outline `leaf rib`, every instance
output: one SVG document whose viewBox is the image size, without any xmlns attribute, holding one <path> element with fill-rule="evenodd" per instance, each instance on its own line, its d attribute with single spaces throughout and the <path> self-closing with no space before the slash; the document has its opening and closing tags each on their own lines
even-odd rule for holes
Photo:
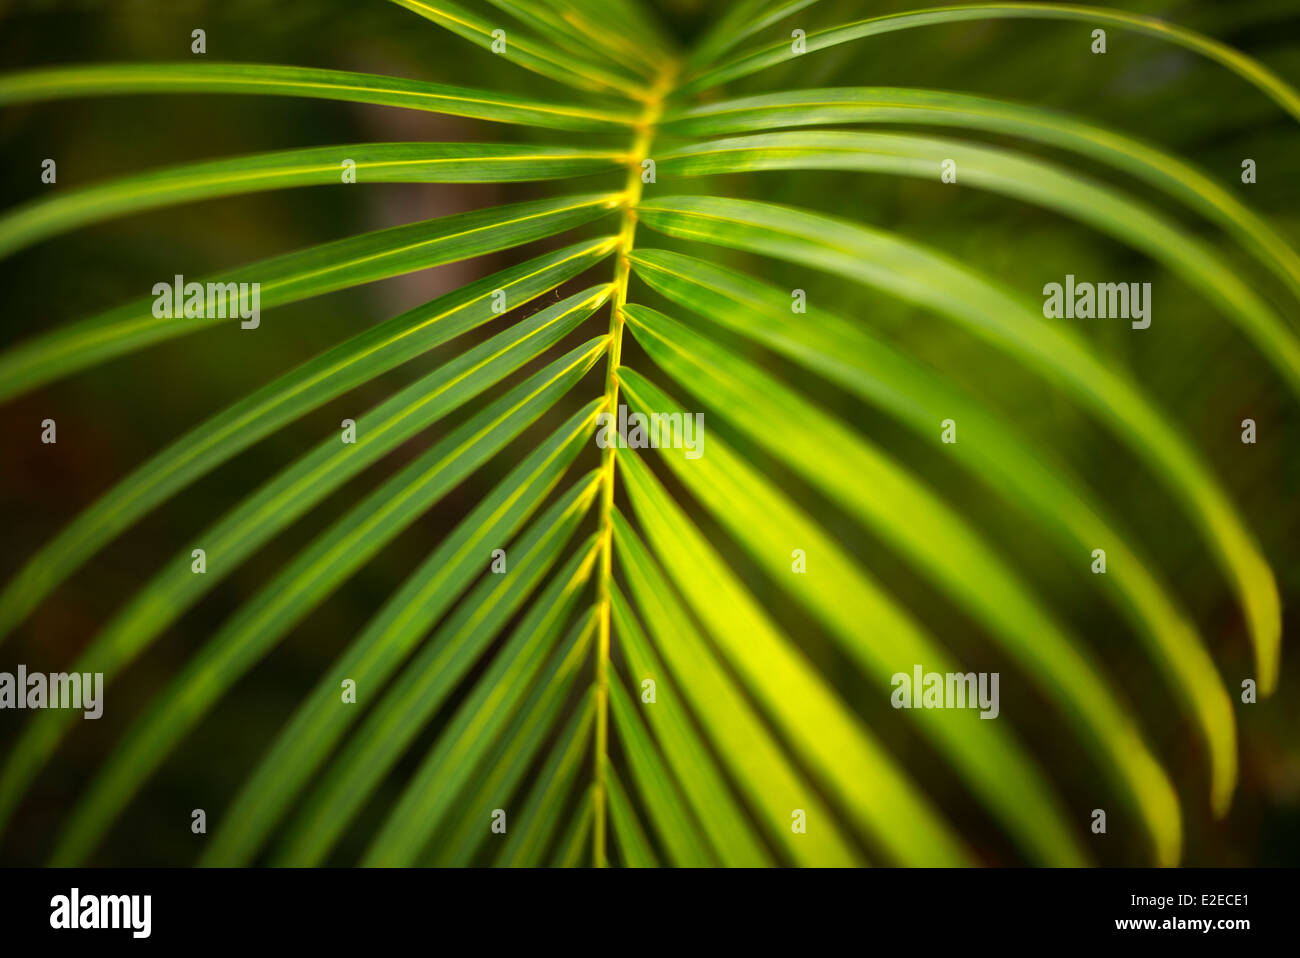
<svg viewBox="0 0 1300 958">
<path fill-rule="evenodd" d="M 603 867 L 606 863 L 606 828 L 604 778 L 607 761 L 610 632 L 609 585 L 612 573 L 612 515 L 615 480 L 613 446 L 603 449 L 601 470 L 603 476 L 599 519 L 600 561 L 597 579 L 597 602 L 599 610 L 599 634 L 596 648 L 595 681 L 596 727 L 593 746 L 593 865 Z M 626 206 L 621 220 L 610 313 L 609 342 L 604 393 L 606 410 L 616 415 L 618 399 L 617 368 L 620 360 L 623 322 L 622 310 L 626 300 L 631 268 L 628 257 L 634 247 L 637 217 L 636 208 L 642 194 L 642 163 L 649 153 L 665 95 L 674 79 L 676 64 L 671 62 L 660 75 L 648 102 L 630 152 L 632 159 L 625 188 Z"/>
</svg>

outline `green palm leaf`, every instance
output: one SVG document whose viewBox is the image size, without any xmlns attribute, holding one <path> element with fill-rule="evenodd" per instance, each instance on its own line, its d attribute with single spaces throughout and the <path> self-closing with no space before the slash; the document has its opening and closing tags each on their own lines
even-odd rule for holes
<svg viewBox="0 0 1300 958">
<path fill-rule="evenodd" d="M 420 719 L 427 719 L 445 700 L 488 643 L 557 560 L 590 502 L 591 485 L 574 487 L 570 498 L 558 501 L 565 524 L 539 525 L 516 549 L 522 553 L 514 580 L 477 589 L 458 615 L 440 627 L 415 664 L 428 666 L 406 672 L 344 753 L 357 759 L 335 764 L 281 844 L 276 860 L 286 864 L 312 864 L 324 857 L 362 801 L 417 733 Z M 588 539 L 568 560 L 530 611 L 532 627 L 557 610 L 556 601 L 564 594 L 572 610 L 572 586 L 590 575 L 595 539 Z M 525 646 L 537 634 L 535 629 L 517 629 L 511 637 L 516 647 Z M 544 619 L 544 624 L 554 626 L 554 617 Z M 384 850 L 371 848 L 372 858 Z"/>
<path fill-rule="evenodd" d="M 556 671 L 572 677 L 583 663 L 579 658 L 595 625 L 594 615 L 584 615 L 570 628 L 568 638 L 560 643 L 555 670 L 548 676 L 542 669 L 574 612 L 594 565 L 595 549 L 577 553 L 559 573 L 492 660 L 490 668 L 440 736 L 439 741 L 418 768 L 369 847 L 364 861 L 376 865 L 409 864 L 417 860 L 426 842 L 447 814 L 450 802 L 531 688 L 556 683 Z"/>
<path fill-rule="evenodd" d="M 693 817 L 673 784 L 671 773 L 663 761 L 621 683 L 616 681 L 609 685 L 611 715 L 616 736 L 625 745 L 630 773 L 639 793 L 647 796 L 646 805 L 661 843 L 666 848 L 672 864 L 685 867 L 700 867 L 716 865 L 709 851 L 709 843 L 695 825 Z"/>
<path fill-rule="evenodd" d="M 1140 463 L 1198 537 L 1245 617 L 1261 691 L 1278 684 L 1282 600 L 1261 546 L 1189 427 L 1169 423 L 1161 390 L 1121 371 L 1106 347 L 1041 316 L 1021 292 L 915 238 L 789 203 L 732 198 L 734 185 L 814 181 L 829 171 L 937 181 L 941 161 L 955 159 L 963 185 L 1060 214 L 1051 227 L 1103 233 L 1156 262 L 1234 325 L 1300 400 L 1300 347 L 1293 324 L 1300 260 L 1283 231 L 1196 167 L 1131 136 L 1057 111 L 954 92 L 861 86 L 723 94 L 716 88 L 799 56 L 777 26 L 815 0 L 742 0 L 721 13 L 686 51 L 637 0 L 392 0 L 499 59 L 503 85 L 562 84 L 573 102 L 379 75 L 259 64 L 143 63 L 51 67 L 0 76 L 0 107 L 127 94 L 269 94 L 409 109 L 566 133 L 562 142 L 420 142 L 355 142 L 204 160 L 58 190 L 0 212 L 0 257 L 47 255 L 81 227 L 176 205 L 296 187 L 338 185 L 347 159 L 359 184 L 529 184 L 526 199 L 346 237 L 219 272 L 203 282 L 257 283 L 266 309 L 494 253 L 509 264 L 340 342 L 225 406 L 135 467 L 28 557 L 0 593 L 0 641 L 12 635 L 101 551 L 180 493 L 298 420 L 443 346 L 438 362 L 355 418 L 356 442 L 319 438 L 166 555 L 70 666 L 103 674 L 115 696 L 125 668 L 209 607 L 218 585 L 238 600 L 126 727 L 53 839 L 55 864 L 95 861 L 98 848 L 171 756 L 308 617 L 430 515 L 447 530 L 401 573 L 293 708 L 221 810 L 197 858 L 201 864 L 536 865 L 962 865 L 1000 858 L 965 822 L 980 820 L 1023 861 L 1062 866 L 1096 861 L 1085 811 L 1105 802 L 1154 863 L 1177 864 L 1199 807 L 1179 800 L 1196 788 L 1092 634 L 1001 534 L 1008 523 L 1073 568 L 1104 545 L 1115 575 L 1070 596 L 1113 609 L 1170 690 L 1208 756 L 1210 811 L 1224 815 L 1237 781 L 1236 719 L 1203 623 L 1183 608 L 1164 555 L 1013 415 L 853 309 L 860 289 L 933 313 L 974 337 L 973 352 L 1094 419 Z M 226 315 L 164 316 L 147 296 L 7 346 L 0 354 L 0 401 L 8 402 L 154 344 L 238 321 Z M 1215 40 L 1150 17 L 1082 6 L 986 3 L 900 13 L 806 32 L 808 53 L 912 27 L 1010 18 L 1063 19 L 1135 30 L 1210 58 L 1300 119 L 1300 95 L 1265 66 Z M 962 711 L 895 711 L 887 705 L 897 673 L 962 671 L 984 656 L 1018 686 L 997 722 Z M 0 765 L 0 830 L 22 828 L 24 800 L 73 728 L 76 712 L 52 710 L 31 717 Z M 606 416 L 690 413 L 673 393 L 707 410 L 708 431 L 694 450 L 620 443 Z M 1178 219 L 1184 211 L 1212 225 L 1286 287 L 1286 305 Z M 949 127 L 1015 142 L 997 147 L 948 136 L 778 128 L 880 123 Z M 302 545 L 246 595 L 235 573 L 301 524 Z M 799 311 L 786 291 L 752 272 L 815 271 L 831 291 Z M 1094 781 L 1086 795 L 1041 746 L 1038 730 L 1080 749 Z M 983 514 L 934 467 L 941 460 L 992 495 L 1011 518 Z M 1082 157 L 1175 202 L 1173 212 L 1069 164 Z M 557 180 L 623 172 L 622 190 L 573 194 Z M 913 448 L 858 418 L 862 405 L 880 412 L 923 443 Z M 346 487 L 358 497 L 327 518 L 317 508 Z M 960 420 L 962 442 L 936 443 L 942 420 Z M 204 575 L 189 566 L 190 547 L 206 550 Z M 942 623 L 960 622 L 972 640 L 955 642 Z M 648 248 L 646 228 L 672 248 Z"/>
<path fill-rule="evenodd" d="M 431 843 L 436 853 L 425 857 L 431 865 L 463 867 L 473 863 L 476 850 L 486 837 L 477 825 L 490 820 L 497 809 L 509 803 L 532 763 L 553 734 L 558 716 L 589 660 L 591 643 L 596 624 L 594 615 L 590 614 L 573 625 L 578 640 L 564 643 L 544 672 L 534 681 L 533 690 L 512 721 L 471 774 L 472 784 L 465 787 L 453 818 L 442 828 L 447 838 Z M 585 744 L 580 735 L 592 713 L 585 706 L 573 715 L 568 727 L 560 734 L 551 757 L 556 774 L 577 769 L 577 749 Z"/>
<path fill-rule="evenodd" d="M 652 637 L 674 675 L 681 676 L 680 687 L 696 713 L 701 715 L 709 737 L 752 807 L 768 842 L 781 842 L 783 853 L 800 864 L 843 865 L 860 862 L 860 857 L 807 778 L 789 762 L 764 723 L 703 638 L 652 556 L 625 519 L 614 513 L 614 537 L 632 595 Z M 810 816 L 827 819 L 828 827 L 813 830 L 814 841 L 803 842 L 789 830 L 790 815 L 795 809 L 804 809 Z M 813 693 L 826 697 L 821 689 Z"/>
<path fill-rule="evenodd" d="M 622 592 L 615 583 L 611 588 L 611 617 L 627 667 L 637 688 L 643 688 L 648 680 L 654 683 L 656 699 L 674 707 L 647 710 L 648 722 L 666 765 L 673 770 L 701 830 L 723 864 L 738 867 L 770 865 L 773 860 L 761 838 L 745 827 L 746 815 L 719 772 L 698 733 L 686 716 L 681 696 Z M 630 733 L 622 731 L 620 737 L 629 737 Z M 664 808 L 671 815 L 675 810 Z"/>
</svg>

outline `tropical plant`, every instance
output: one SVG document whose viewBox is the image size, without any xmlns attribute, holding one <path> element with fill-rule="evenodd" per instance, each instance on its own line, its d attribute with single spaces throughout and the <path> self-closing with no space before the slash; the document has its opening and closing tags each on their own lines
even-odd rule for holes
<svg viewBox="0 0 1300 958">
<path fill-rule="evenodd" d="M 1229 320 L 1300 399 L 1300 343 L 1293 325 L 1300 259 L 1282 233 L 1213 176 L 1140 139 L 1057 110 L 968 93 L 890 87 L 765 88 L 736 97 L 721 87 L 795 59 L 912 28 L 1030 18 L 1147 35 L 1214 61 L 1300 120 L 1300 95 L 1262 64 L 1202 35 L 1141 14 L 1062 4 L 962 4 L 791 32 L 791 16 L 815 17 L 815 0 L 739 0 L 684 50 L 638 0 L 493 0 L 472 10 L 449 0 L 393 0 L 513 65 L 516 93 L 325 69 L 202 61 L 51 67 L 0 76 L 0 105 L 128 94 L 253 94 L 349 101 L 547 130 L 553 141 L 352 143 L 190 163 L 49 193 L 0 216 L 0 253 L 6 256 L 112 217 L 238 194 L 305 186 L 387 183 L 552 183 L 540 197 L 351 236 L 205 277 L 211 283 L 259 283 L 263 309 L 562 236 L 543 251 L 356 334 L 232 403 L 140 464 L 28 559 L 0 594 L 0 638 L 10 635 L 69 577 L 134 524 L 271 433 L 388 372 L 451 344 L 428 371 L 356 419 L 354 444 L 330 435 L 259 485 L 197 536 L 207 572 L 195 575 L 190 550 L 168 557 L 68 668 L 113 679 L 232 572 L 361 473 L 421 435 L 439 438 L 318 528 L 293 559 L 239 605 L 137 717 L 61 827 L 52 862 L 85 862 L 150 777 L 209 712 L 324 600 L 421 517 L 468 483 L 475 503 L 382 603 L 294 711 L 202 845 L 201 864 L 325 863 L 354 829 L 367 836 L 362 864 L 971 864 L 988 858 L 923 783 L 936 761 L 1026 863 L 1072 865 L 1096 861 L 1088 812 L 1105 797 L 1148 862 L 1178 863 L 1189 783 L 1178 789 L 1098 650 L 970 508 L 928 474 L 940 459 L 1083 574 L 1101 546 L 1111 569 L 1096 591 L 1165 682 L 1208 764 L 1209 809 L 1226 814 L 1238 779 L 1234 704 L 1197 621 L 1137 536 L 1061 454 L 1030 438 L 1013 416 L 858 314 L 851 295 L 814 295 L 754 274 L 773 267 L 869 290 L 948 323 L 1016 376 L 1041 383 L 1132 455 L 1176 509 L 1241 606 L 1263 694 L 1277 685 L 1281 633 L 1279 589 L 1255 536 L 1192 437 L 1088 334 L 1042 316 L 1031 296 L 922 240 L 823 212 L 733 195 L 734 173 L 852 171 L 915 178 L 946 190 L 939 171 L 951 160 L 961 187 L 1044 208 L 1144 254 Z M 159 316 L 151 295 L 13 345 L 0 358 L 0 399 L 7 400 L 148 346 L 235 322 L 225 316 Z M 974 658 L 1033 684 L 1043 709 L 980 722 L 969 712 L 888 710 L 894 673 L 967 671 Z M 72 727 L 76 712 L 49 710 L 30 718 L 0 770 L 0 828 L 15 828 L 20 802 Z M 596 435 L 623 404 L 634 414 L 706 412 L 703 449 L 597 447 Z M 1038 722 L 1053 727 L 1103 779 L 1091 801 L 1065 798 L 1049 761 L 1024 738 Z M 928 620 L 925 597 L 934 597 L 988 640 L 983 652 L 955 646 Z M 1216 228 L 1284 291 L 1250 280 L 1203 232 Z M 573 89 L 566 101 L 527 95 L 527 71 Z M 893 424 L 877 438 L 850 421 L 859 405 Z M 929 591 L 901 594 L 888 570 L 901 563 Z M 909 434 L 928 450 L 913 464 L 889 437 Z M 557 182 L 579 176 L 617 185 L 583 193 Z M 483 469 L 505 451 L 511 468 L 491 483 Z M 377 809 L 380 786 L 396 779 L 400 794 Z M 960 441 L 939 441 L 949 419 Z"/>
</svg>

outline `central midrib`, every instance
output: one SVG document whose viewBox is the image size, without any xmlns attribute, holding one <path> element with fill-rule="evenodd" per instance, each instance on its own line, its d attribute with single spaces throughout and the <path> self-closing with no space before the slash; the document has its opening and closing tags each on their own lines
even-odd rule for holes
<svg viewBox="0 0 1300 958">
<path fill-rule="evenodd" d="M 615 475 L 615 442 L 604 448 L 601 469 L 600 547 L 597 601 L 599 632 L 596 648 L 594 771 L 592 793 L 593 829 L 593 866 L 606 866 L 606 775 L 608 732 L 608 682 L 610 639 L 610 584 L 612 572 L 612 517 Z M 636 126 L 636 134 L 630 151 L 629 170 L 624 191 L 625 207 L 621 219 L 611 302 L 607 368 L 603 410 L 612 414 L 617 412 L 619 388 L 617 369 L 620 363 L 622 336 L 630 270 L 629 256 L 634 244 L 638 207 L 642 191 L 642 163 L 648 157 L 655 130 L 662 112 L 664 99 L 671 87 L 677 69 L 674 63 L 666 66 L 655 82 L 641 119 Z"/>
</svg>

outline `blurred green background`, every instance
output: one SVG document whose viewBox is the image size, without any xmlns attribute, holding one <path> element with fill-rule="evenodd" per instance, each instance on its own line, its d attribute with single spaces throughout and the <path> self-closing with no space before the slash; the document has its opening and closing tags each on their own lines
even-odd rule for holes
<svg viewBox="0 0 1300 958">
<path fill-rule="evenodd" d="M 985 272 L 1032 302 L 1063 275 L 1154 283 L 1153 326 L 1135 335 L 1124 321 L 1078 321 L 1101 352 L 1138 382 L 1211 464 L 1269 557 L 1284 600 L 1283 678 L 1273 698 L 1238 710 L 1240 782 L 1229 817 L 1216 823 L 1208 812 L 1205 758 L 1150 662 L 1082 574 L 1009 508 L 883 414 L 769 355 L 754 357 L 835 411 L 921 476 L 1000 546 L 1016 568 L 1094 648 L 1173 779 L 1184 805 L 1187 865 L 1300 864 L 1300 673 L 1293 646 L 1300 577 L 1300 413 L 1271 369 L 1233 327 L 1182 282 L 1133 250 L 1054 214 L 999 196 L 911 179 L 822 171 L 728 176 L 728 194 L 802 206 L 898 232 Z M 1156 40 L 1109 29 L 1107 55 L 1092 56 L 1085 24 L 1003 20 L 915 30 L 844 45 L 734 82 L 718 95 L 832 85 L 909 86 L 971 92 L 1057 108 L 1151 141 L 1207 172 L 1300 246 L 1300 127 L 1262 94 L 1215 64 Z M 167 442 L 236 399 L 346 337 L 466 282 L 577 238 L 570 236 L 269 311 L 254 341 L 230 324 L 129 355 L 23 396 L 0 412 L 0 575 L 6 578 L 80 510 Z M 622 174 L 561 184 L 385 185 L 287 190 L 198 203 L 96 225 L 0 261 L 4 346 L 135 297 L 178 272 L 190 277 L 362 231 L 565 191 L 619 188 Z M 388 74 L 573 100 L 576 94 L 514 67 L 383 0 L 119 0 L 108 2 L 0 1 L 0 70 L 77 63 L 190 59 L 190 30 L 206 29 L 208 59 L 290 64 Z M 1199 625 L 1234 701 L 1253 669 L 1240 612 L 1197 535 L 1134 457 L 1051 388 L 948 322 L 826 274 L 713 248 L 708 254 L 869 325 L 969 390 L 1080 473 L 1147 550 Z M 91 183 L 157 166 L 281 148 L 398 140 L 566 142 L 565 135 L 388 108 L 270 97 L 134 96 L 58 101 L 0 110 L 5 208 L 40 194 L 40 161 L 56 158 L 60 186 Z M 221 702 L 126 811 L 94 859 L 101 864 L 171 864 L 194 860 L 189 809 L 222 810 L 304 693 L 401 580 L 528 445 L 515 445 L 420 520 L 323 604 Z M 0 655 L 0 669 L 63 670 L 129 594 L 249 490 L 337 427 L 494 329 L 489 327 L 387 374 L 263 440 L 150 515 L 84 567 L 31 617 Z M 343 508 L 446 433 L 445 423 L 348 483 L 229 577 L 108 688 L 104 719 L 79 723 L 0 840 L 0 864 L 36 864 L 47 855 L 61 819 L 131 720 L 223 619 Z M 1004 716 L 1040 710 L 972 622 L 926 582 L 775 463 L 778 480 L 971 668 L 1001 671 Z M 944 768 L 915 743 L 793 606 L 772 609 L 990 864 L 1015 864 L 1016 853 Z M 1125 3 L 1121 9 L 1158 14 L 1250 53 L 1292 83 L 1300 83 L 1300 5 L 1279 0 L 1225 3 Z M 1017 722 L 1016 729 L 1074 805 L 1090 807 L 1098 775 L 1057 722 Z M 823 1 L 745 43 L 744 49 L 852 19 L 909 8 L 908 3 Z M 1211 241 L 1251 284 L 1294 321 L 1299 312 L 1273 278 L 1162 196 L 1142 196 Z M 685 47 L 724 5 L 681 0 L 651 3 Z M 1103 864 L 1140 863 L 1141 851 L 1114 834 L 1089 847 Z M 388 808 L 441 716 L 371 802 Z M 603 365 L 537 429 L 547 430 L 600 389 Z M 0 713 L 0 755 L 14 742 L 23 715 Z M 1139 192 L 1112 172 L 1071 156 L 1075 169 Z M 363 826 L 336 850 L 337 861 L 351 861 L 368 836 Z M 1259 444 L 1242 445 L 1239 422 L 1249 416 L 1259 424 Z M 43 418 L 58 420 L 58 445 L 37 442 Z M 608 278 L 608 264 L 566 286 L 565 293 Z M 1242 158 L 1258 161 L 1258 184 L 1240 184 Z M 735 549 L 727 554 L 751 583 L 762 579 Z M 604 327 L 604 312 L 572 337 L 575 345 Z M 651 371 L 628 336 L 623 360 Z M 675 192 L 707 191 L 719 184 L 699 178 Z M 477 409 L 530 371 L 526 369 L 475 404 Z M 635 298 L 663 305 L 641 286 Z"/>
</svg>

